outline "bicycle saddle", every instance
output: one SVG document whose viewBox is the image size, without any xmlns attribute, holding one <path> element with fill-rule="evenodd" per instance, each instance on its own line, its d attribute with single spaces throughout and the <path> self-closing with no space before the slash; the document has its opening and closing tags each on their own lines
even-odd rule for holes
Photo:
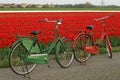
<svg viewBox="0 0 120 80">
<path fill-rule="evenodd" d="M 86 28 L 91 30 L 95 27 L 92 25 L 88 25 L 90 26 L 86 26 Z"/>
<path fill-rule="evenodd" d="M 30 33 L 30 34 L 35 35 L 37 35 L 41 33 L 40 31 L 33 31 L 31 32 Z"/>
</svg>

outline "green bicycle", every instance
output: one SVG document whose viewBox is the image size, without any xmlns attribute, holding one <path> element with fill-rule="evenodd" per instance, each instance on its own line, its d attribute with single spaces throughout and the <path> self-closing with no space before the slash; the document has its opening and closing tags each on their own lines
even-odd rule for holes
<svg viewBox="0 0 120 80">
<path fill-rule="evenodd" d="M 61 25 L 62 21 L 62 19 L 56 20 L 48 20 L 47 18 L 39 21 L 42 22 L 52 22 L 56 24 L 54 34 L 54 39 L 52 43 L 46 48 L 44 49 L 41 45 L 41 44 L 38 39 L 38 33 L 39 35 L 40 31 L 33 31 L 30 33 L 34 36 L 21 36 L 17 35 L 16 37 L 18 38 L 19 36 L 19 38 L 12 46 L 9 51 L 9 63 L 11 70 L 17 74 L 21 75 L 25 75 L 29 73 L 35 69 L 37 63 L 38 64 L 45 64 L 49 61 L 48 54 L 50 54 L 54 47 L 56 51 L 55 57 L 57 58 L 55 58 L 57 62 L 62 68 L 66 68 L 69 67 L 73 60 L 74 56 L 72 52 L 72 41 L 66 38 L 61 38 L 58 31 L 58 27 Z"/>
</svg>

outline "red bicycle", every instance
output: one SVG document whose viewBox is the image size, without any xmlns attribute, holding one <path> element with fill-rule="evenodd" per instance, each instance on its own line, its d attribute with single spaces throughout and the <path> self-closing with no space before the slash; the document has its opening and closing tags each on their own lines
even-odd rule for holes
<svg viewBox="0 0 120 80">
<path fill-rule="evenodd" d="M 93 20 L 96 21 L 100 21 L 101 25 L 103 26 L 101 35 L 100 39 L 98 39 L 97 43 L 94 39 L 93 41 L 93 32 L 94 26 L 92 25 L 86 26 L 86 29 L 88 30 L 82 31 L 78 34 L 74 40 L 73 44 L 72 48 L 73 46 L 73 51 L 75 58 L 77 61 L 82 63 L 83 62 L 87 61 L 91 55 L 92 54 L 98 54 L 99 52 L 99 46 L 102 41 L 105 41 L 106 46 L 105 46 L 107 50 L 108 54 L 108 57 L 111 58 L 112 58 L 112 48 L 111 44 L 109 40 L 108 34 L 106 33 L 105 20 L 105 19 L 110 17 L 113 15 L 111 14 L 110 14 L 106 16 L 101 18 L 95 19 Z"/>
</svg>

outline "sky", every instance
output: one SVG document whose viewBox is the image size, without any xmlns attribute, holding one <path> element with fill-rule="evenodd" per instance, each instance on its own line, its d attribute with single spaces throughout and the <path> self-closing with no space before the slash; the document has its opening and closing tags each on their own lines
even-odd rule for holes
<svg viewBox="0 0 120 80">
<path fill-rule="evenodd" d="M 101 5 L 102 4 L 102 0 L 4 0 L 0 0 L 0 3 L 14 3 L 18 4 L 23 3 L 38 4 L 48 4 L 46 3 L 51 4 L 49 3 L 58 4 L 79 4 L 87 2 L 89 2 L 95 5 Z M 104 1 L 104 5 L 116 5 L 120 6 L 120 0 L 103 0 Z"/>
</svg>

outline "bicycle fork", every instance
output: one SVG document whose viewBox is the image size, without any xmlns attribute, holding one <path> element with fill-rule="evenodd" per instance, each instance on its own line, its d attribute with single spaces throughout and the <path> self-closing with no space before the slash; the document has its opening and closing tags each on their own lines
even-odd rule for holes
<svg viewBox="0 0 120 80">
<path fill-rule="evenodd" d="M 109 45 L 108 46 L 111 52 L 112 52 L 112 47 L 109 39 L 107 35 L 106 36 L 106 42 L 108 43 L 105 43 Z"/>
</svg>

